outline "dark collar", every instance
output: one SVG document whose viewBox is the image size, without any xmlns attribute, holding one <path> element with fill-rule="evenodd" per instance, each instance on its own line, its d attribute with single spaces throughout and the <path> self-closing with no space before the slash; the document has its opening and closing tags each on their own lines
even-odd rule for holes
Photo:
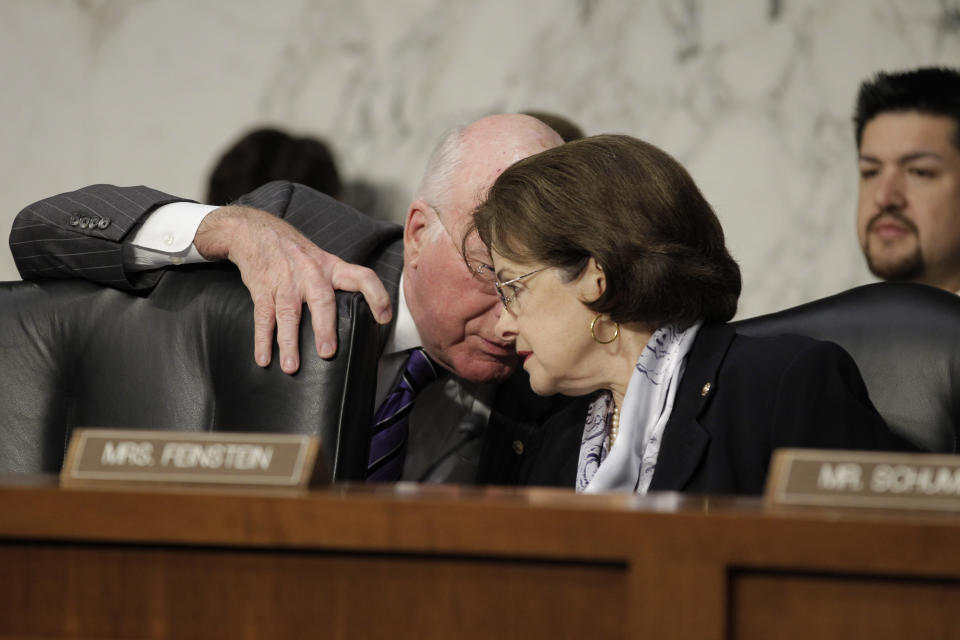
<svg viewBox="0 0 960 640">
<path fill-rule="evenodd" d="M 705 324 L 700 330 L 688 355 L 685 371 L 675 398 L 673 411 L 664 432 L 664 437 L 658 456 L 656 470 L 649 489 L 674 491 L 683 489 L 696 471 L 709 444 L 711 436 L 700 424 L 698 418 L 707 407 L 722 383 L 718 378 L 719 369 L 736 334 L 734 328 L 726 324 Z"/>
</svg>

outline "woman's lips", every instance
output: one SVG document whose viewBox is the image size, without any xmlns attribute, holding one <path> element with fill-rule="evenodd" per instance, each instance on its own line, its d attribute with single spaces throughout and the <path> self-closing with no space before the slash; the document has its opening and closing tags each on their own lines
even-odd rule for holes
<svg viewBox="0 0 960 640">
<path fill-rule="evenodd" d="M 524 363 L 525 363 L 527 359 L 531 356 L 532 356 L 533 351 L 517 351 L 518 356 L 519 356 Z"/>
</svg>

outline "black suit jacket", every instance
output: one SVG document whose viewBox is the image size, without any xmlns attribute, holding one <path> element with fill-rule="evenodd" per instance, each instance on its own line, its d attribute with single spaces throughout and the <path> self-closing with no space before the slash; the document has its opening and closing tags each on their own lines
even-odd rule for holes
<svg viewBox="0 0 960 640">
<path fill-rule="evenodd" d="M 45 199 L 26 207 L 14 221 L 9 244 L 23 279 L 52 277 L 83 278 L 121 289 L 146 290 L 155 285 L 164 271 L 128 272 L 124 267 L 123 252 L 128 249 L 123 243 L 150 212 L 165 204 L 187 200 L 144 187 L 118 187 L 110 185 L 96 185 Z M 274 181 L 240 198 L 236 203 L 261 209 L 283 218 L 322 249 L 352 263 L 367 265 L 379 275 L 395 306 L 403 263 L 402 229 L 399 225 L 379 222 L 318 191 L 286 181 Z M 538 422 L 568 400 L 561 398 L 539 398 L 530 390 L 526 374 L 521 370 L 498 388 L 485 436 L 478 474 L 478 483 L 516 484 L 529 439 L 537 430 Z M 381 348 L 390 328 L 385 327 L 381 334 Z"/>
<path fill-rule="evenodd" d="M 912 450 L 912 446 L 891 433 L 871 403 L 855 363 L 847 353 L 835 344 L 792 335 L 763 338 L 744 337 L 727 324 L 704 324 L 694 342 L 664 435 L 650 490 L 724 494 L 761 494 L 772 451 L 781 447 L 881 450 Z M 522 484 L 574 487 L 581 438 L 590 396 L 573 402 L 546 422 L 538 433 L 520 473 Z"/>
</svg>

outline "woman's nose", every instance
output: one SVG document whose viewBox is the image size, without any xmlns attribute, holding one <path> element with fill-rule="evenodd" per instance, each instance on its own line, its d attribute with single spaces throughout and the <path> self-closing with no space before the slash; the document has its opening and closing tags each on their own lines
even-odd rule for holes
<svg viewBox="0 0 960 640">
<path fill-rule="evenodd" d="M 499 316 L 495 328 L 495 332 L 498 337 L 503 340 L 514 340 L 517 334 L 516 318 L 510 313 L 503 308 L 502 304 L 498 304 L 498 312 Z"/>
</svg>

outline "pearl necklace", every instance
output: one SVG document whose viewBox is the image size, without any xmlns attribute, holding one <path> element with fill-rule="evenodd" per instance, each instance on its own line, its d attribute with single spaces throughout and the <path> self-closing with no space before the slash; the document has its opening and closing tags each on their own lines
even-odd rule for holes
<svg viewBox="0 0 960 640">
<path fill-rule="evenodd" d="M 608 451 L 612 448 L 618 436 L 620 423 L 619 412 L 619 407 L 614 407 L 612 415 L 608 439 L 609 442 Z"/>
</svg>

